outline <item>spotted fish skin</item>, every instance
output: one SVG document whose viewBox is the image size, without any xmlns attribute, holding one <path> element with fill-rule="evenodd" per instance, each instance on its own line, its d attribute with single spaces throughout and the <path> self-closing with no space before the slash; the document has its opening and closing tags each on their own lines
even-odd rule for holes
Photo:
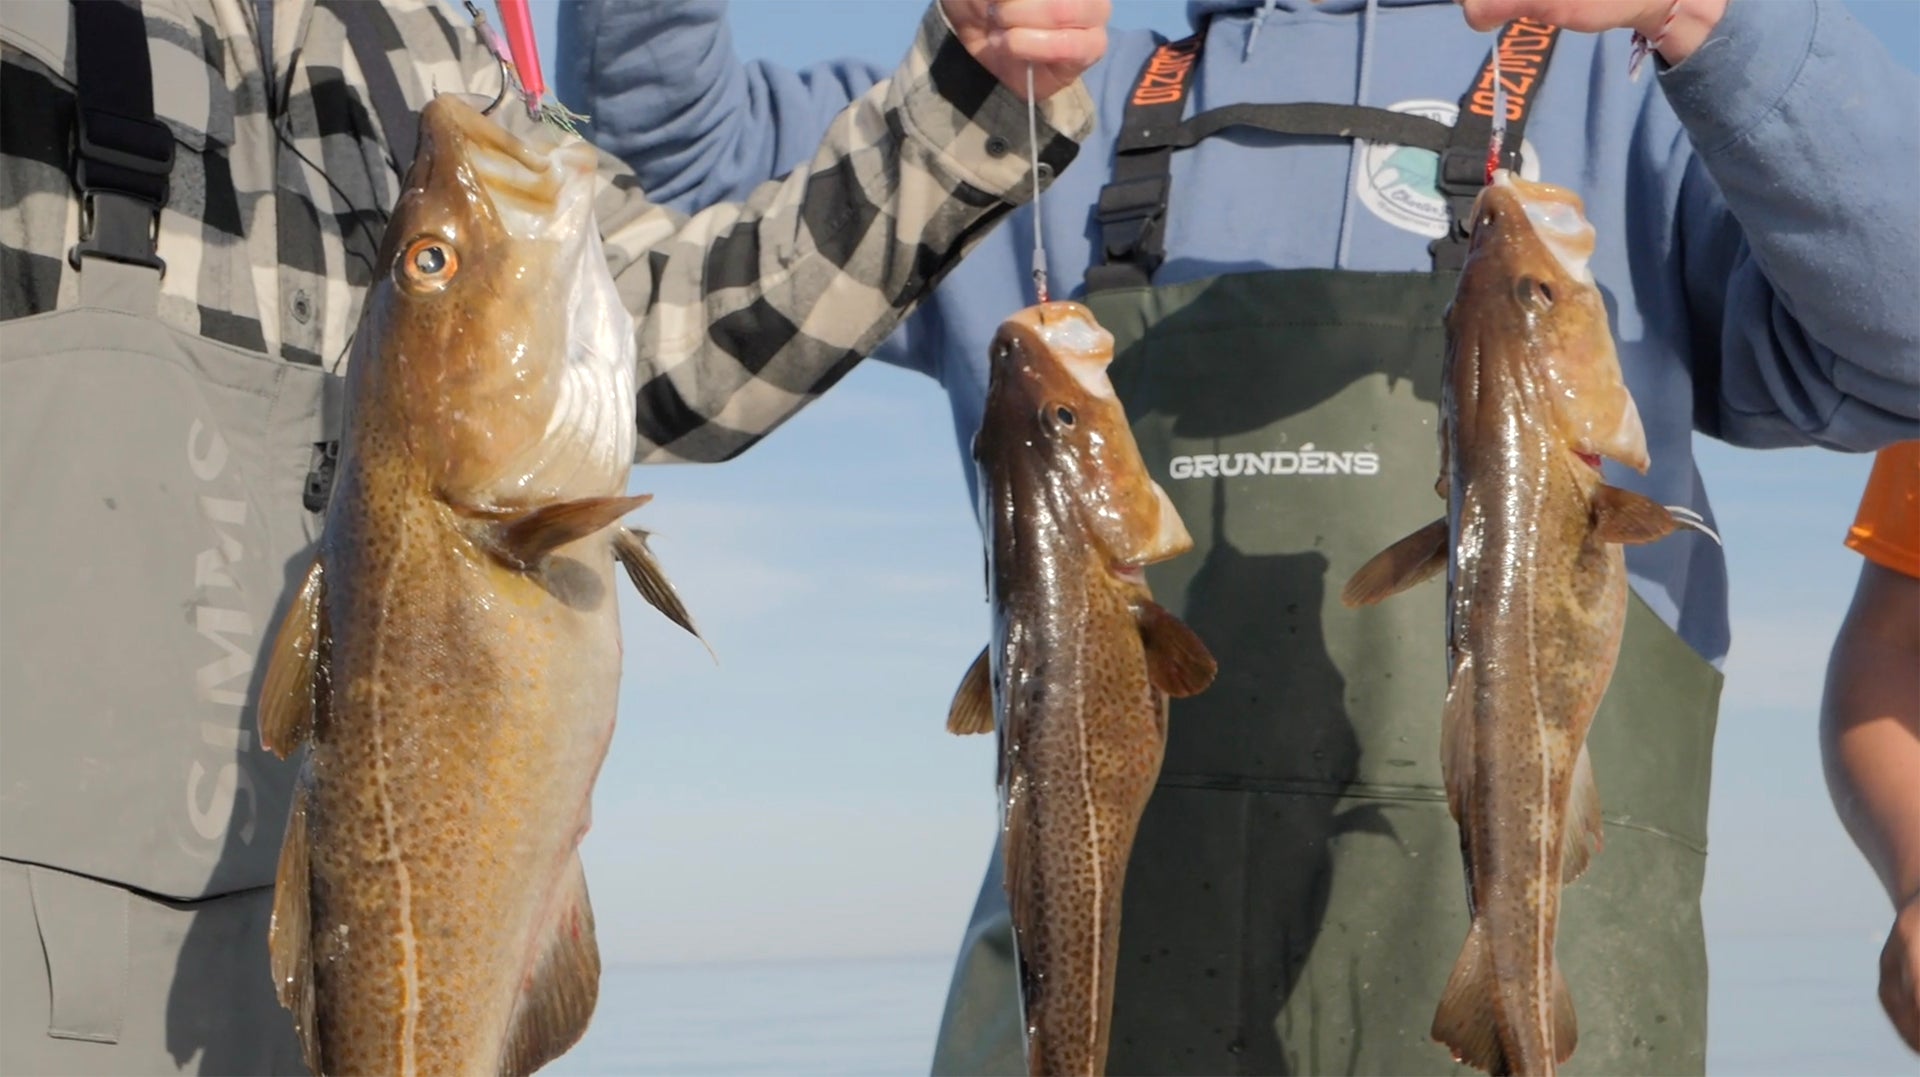
<svg viewBox="0 0 1920 1077">
<path fill-rule="evenodd" d="M 515 136 L 458 97 L 439 96 L 421 112 L 420 147 L 384 237 L 348 374 L 348 428 L 317 554 L 275 639 L 260 695 L 262 742 L 280 756 L 305 751 L 277 879 L 270 941 L 274 980 L 315 1074 L 530 1074 L 568 1049 L 583 1034 L 596 1005 L 600 962 L 578 845 L 587 828 L 590 794 L 613 732 L 621 658 L 615 562 L 663 609 L 673 594 L 639 540 L 617 521 L 649 498 L 624 496 L 635 435 L 633 322 L 618 303 L 591 211 L 597 154 L 578 138 Z"/>
<path fill-rule="evenodd" d="M 1601 844 L 1601 814 L 1585 738 L 1616 666 L 1629 588 L 1622 544 L 1654 541 L 1676 527 L 1667 509 L 1601 479 L 1603 456 L 1644 472 L 1649 464 L 1637 410 L 1622 378 L 1603 300 L 1587 265 L 1594 239 L 1577 194 L 1502 172 L 1483 190 L 1475 205 L 1469 254 L 1447 316 L 1439 491 L 1447 500 L 1447 515 L 1382 552 L 1355 574 L 1342 596 L 1348 605 L 1367 605 L 1444 572 L 1447 581 L 1449 685 L 1442 716 L 1442 755 L 1450 809 L 1459 826 L 1471 921 L 1466 942 L 1436 1010 L 1431 1034 L 1460 1060 L 1493 1074 L 1552 1075 L 1577 1047 L 1576 1009 L 1554 953 L 1562 886 L 1580 876 Z"/>
<path fill-rule="evenodd" d="M 989 527 L 988 582 L 994 612 L 992 640 L 962 685 L 948 723 L 955 732 L 998 731 L 1006 889 L 1015 933 L 1029 1070 L 1033 1074 L 1099 1074 L 1105 1070 L 1119 936 L 1122 887 L 1137 826 L 1158 777 L 1166 741 L 1168 699 L 1201 691 L 1215 676 L 1214 660 L 1192 631 L 1153 601 L 1141 568 L 1190 550 L 1191 540 L 1163 491 L 1149 477 L 1106 373 L 1113 341 L 1084 306 L 1053 302 L 1021 312 L 1003 325 L 994 342 L 988 404 L 973 445 Z"/>
</svg>

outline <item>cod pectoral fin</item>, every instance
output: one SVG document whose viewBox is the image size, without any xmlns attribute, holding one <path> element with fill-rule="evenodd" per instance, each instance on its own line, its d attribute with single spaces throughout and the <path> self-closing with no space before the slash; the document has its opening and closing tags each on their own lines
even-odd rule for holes
<svg viewBox="0 0 1920 1077">
<path fill-rule="evenodd" d="M 1170 697 L 1181 698 L 1195 695 L 1210 686 L 1218 672 L 1217 661 L 1192 628 L 1156 603 L 1146 599 L 1136 607 L 1135 614 L 1145 651 L 1149 681 Z"/>
<path fill-rule="evenodd" d="M 995 722 L 991 685 L 991 674 L 988 650 L 984 648 L 965 673 L 951 702 L 946 727 L 949 732 L 956 735 L 971 735 L 994 732 Z"/>
<path fill-rule="evenodd" d="M 308 824 L 308 792 L 304 785 L 296 789 L 279 860 L 269 932 L 270 968 L 278 1001 L 291 1013 L 309 1072 L 323 1073 L 314 1016 L 313 971 L 311 958 L 310 879 Z"/>
<path fill-rule="evenodd" d="M 476 523 L 475 541 L 498 559 L 513 568 L 525 571 L 535 568 L 551 551 L 613 525 L 623 516 L 651 500 L 652 494 L 630 496 L 577 499 L 524 510 L 465 509 L 463 513 Z"/>
<path fill-rule="evenodd" d="M 584 1033 L 596 1006 L 601 963 L 582 864 L 576 851 L 565 868 L 539 948 L 530 967 L 510 1023 L 511 1032 L 501 1055 L 500 1074 L 529 1075 L 571 1048 Z"/>
<path fill-rule="evenodd" d="M 287 758 L 312 733 L 315 712 L 324 703 L 320 656 L 327 643 L 324 598 L 325 592 L 323 566 L 317 554 L 283 618 L 273 641 L 259 699 L 258 720 L 260 744 L 281 759 Z"/>
<path fill-rule="evenodd" d="M 646 543 L 647 532 L 622 527 L 615 535 L 614 551 L 640 595 L 653 607 L 702 643 L 717 665 L 718 658 L 711 645 L 697 629 L 689 612 Z"/>
<path fill-rule="evenodd" d="M 1341 600 L 1349 609 L 1371 605 L 1425 581 L 1445 568 L 1448 554 L 1448 525 L 1443 517 L 1419 529 L 1381 551 L 1356 571 L 1342 591 Z"/>
<path fill-rule="evenodd" d="M 1677 522 L 1667 508 L 1641 494 L 1621 488 L 1603 484 L 1595 492 L 1592 505 L 1595 537 L 1601 541 L 1624 544 L 1643 544 L 1666 537 L 1676 528 Z"/>
<path fill-rule="evenodd" d="M 1588 750 L 1583 744 L 1573 771 L 1564 828 L 1562 883 L 1571 883 L 1582 875 L 1603 843 L 1601 807 Z"/>
</svg>

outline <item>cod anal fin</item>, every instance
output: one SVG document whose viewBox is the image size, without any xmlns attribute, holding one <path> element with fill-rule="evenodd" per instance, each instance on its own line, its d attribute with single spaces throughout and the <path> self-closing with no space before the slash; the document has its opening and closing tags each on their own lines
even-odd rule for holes
<svg viewBox="0 0 1920 1077">
<path fill-rule="evenodd" d="M 1594 493 L 1592 503 L 1595 539 L 1605 542 L 1627 544 L 1643 544 L 1666 537 L 1676 528 L 1677 522 L 1667 508 L 1645 496 L 1622 488 L 1601 484 Z"/>
<path fill-rule="evenodd" d="M 312 734 L 316 712 L 324 703 L 325 683 L 320 656 L 327 644 L 324 602 L 325 588 L 322 564 L 317 554 L 284 616 L 273 641 L 259 699 L 258 722 L 260 745 L 284 760 Z"/>
<path fill-rule="evenodd" d="M 631 496 L 588 498 L 552 504 L 529 510 L 471 510 L 466 514 L 483 523 L 483 533 L 478 537 L 480 544 L 504 563 L 519 570 L 528 571 L 538 566 L 545 557 L 560 547 L 586 537 L 614 524 L 623 516 L 651 500 L 651 493 Z"/>
<path fill-rule="evenodd" d="M 1163 607 L 1149 600 L 1143 600 L 1135 607 L 1135 614 L 1145 651 L 1149 681 L 1168 696 L 1182 698 L 1196 695 L 1211 685 L 1218 672 L 1218 663 L 1193 629 Z"/>
<path fill-rule="evenodd" d="M 614 552 L 640 595 L 659 612 L 700 641 L 717 665 L 718 658 L 711 645 L 698 630 L 689 612 L 646 543 L 646 532 L 621 527 L 614 537 Z"/>
<path fill-rule="evenodd" d="M 967 735 L 991 733 L 995 727 L 994 707 L 992 698 L 990 662 L 987 649 L 983 649 L 964 675 L 951 702 L 946 727 L 949 732 L 956 735 Z"/>
<path fill-rule="evenodd" d="M 270 968 L 278 1001 L 290 1012 L 308 1070 L 313 1073 L 324 1073 L 316 1028 L 311 951 L 311 892 L 308 823 L 308 792 L 304 783 L 296 789 L 278 864 L 269 932 Z"/>
<path fill-rule="evenodd" d="M 541 948 L 528 971 L 509 1026 L 511 1030 L 502 1053 L 498 1073 L 518 1077 L 533 1073 L 572 1047 L 585 1032 L 596 1005 L 601 962 L 582 864 L 576 851 L 562 874 Z"/>
<path fill-rule="evenodd" d="M 1371 605 L 1425 581 L 1443 570 L 1447 564 L 1448 546 L 1448 522 L 1442 517 L 1401 539 L 1374 556 L 1351 577 L 1341 594 L 1342 603 L 1351 608 Z"/>
<path fill-rule="evenodd" d="M 1504 1074 L 1512 1071 L 1500 1041 L 1496 1010 L 1496 986 L 1490 947 L 1480 922 L 1476 919 L 1471 926 L 1464 945 L 1445 987 L 1431 1029 L 1432 1038 L 1448 1047 L 1456 1061 L 1470 1065 L 1490 1074 Z"/>
<path fill-rule="evenodd" d="M 1571 883 L 1582 875 L 1603 843 L 1601 807 L 1588 750 L 1583 744 L 1573 771 L 1564 827 L 1562 883 Z"/>
</svg>

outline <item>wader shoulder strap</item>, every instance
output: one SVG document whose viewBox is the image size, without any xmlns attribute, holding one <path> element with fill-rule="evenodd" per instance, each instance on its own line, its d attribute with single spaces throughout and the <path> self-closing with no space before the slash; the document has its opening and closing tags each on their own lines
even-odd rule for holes
<svg viewBox="0 0 1920 1077">
<path fill-rule="evenodd" d="M 1087 271 L 1086 285 L 1088 292 L 1146 284 L 1164 257 L 1164 225 L 1170 181 L 1171 156 L 1205 30 L 1204 24 L 1194 36 L 1159 46 L 1148 59 L 1125 106 L 1112 179 L 1103 187 L 1094 213 L 1100 235 L 1098 262 Z"/>
<path fill-rule="evenodd" d="M 73 267 L 80 270 L 83 258 L 93 256 L 165 272 L 156 252 L 159 215 L 167 200 L 175 147 L 171 130 L 154 118 L 152 77 L 145 20 L 137 0 L 71 0 L 76 61 L 73 177 L 81 199 L 79 241 L 68 254 Z"/>
<path fill-rule="evenodd" d="M 1494 82 L 1494 51 L 1490 53 L 1471 86 L 1460 100 L 1458 115 L 1448 144 L 1441 152 L 1436 183 L 1449 208 L 1449 233 L 1431 244 L 1435 269 L 1458 269 L 1464 264 L 1472 206 L 1486 180 L 1487 159 L 1496 97 Z M 1519 170 L 1520 147 L 1530 111 L 1557 41 L 1559 28 L 1523 17 L 1505 25 L 1496 40 L 1500 79 L 1505 91 L 1506 128 L 1500 154 L 1500 167 Z"/>
<path fill-rule="evenodd" d="M 1205 28 L 1190 38 L 1160 46 L 1144 65 L 1127 104 L 1117 145 L 1113 178 L 1102 190 L 1094 217 L 1100 233 L 1096 264 L 1087 269 L 1087 292 L 1148 285 L 1165 256 L 1165 220 L 1169 197 L 1172 153 L 1230 128 L 1248 128 L 1297 137 L 1357 139 L 1429 150 L 1441 156 L 1440 192 L 1447 198 L 1451 219 L 1449 235 L 1431 245 L 1436 268 L 1458 268 L 1465 251 L 1465 220 L 1484 180 L 1493 101 L 1492 50 L 1462 99 L 1458 122 L 1451 127 L 1421 116 L 1367 106 L 1312 103 L 1226 105 L 1182 121 L 1182 115 Z M 1502 163 L 1515 169 L 1527 115 L 1559 32 L 1556 28 L 1523 18 L 1505 26 L 1496 44 L 1507 95 L 1508 124 Z"/>
</svg>

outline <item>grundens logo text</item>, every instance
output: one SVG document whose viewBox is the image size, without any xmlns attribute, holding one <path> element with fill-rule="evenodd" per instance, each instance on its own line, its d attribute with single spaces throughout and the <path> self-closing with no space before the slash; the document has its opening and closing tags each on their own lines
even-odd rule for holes
<svg viewBox="0 0 1920 1077">
<path fill-rule="evenodd" d="M 1309 442 L 1296 450 L 1183 455 L 1173 457 L 1168 465 L 1170 478 L 1176 480 L 1210 477 L 1234 477 L 1260 475 L 1345 475 L 1371 476 L 1378 474 L 1380 466 L 1379 454 L 1371 451 L 1339 451 L 1319 450 Z"/>
</svg>

